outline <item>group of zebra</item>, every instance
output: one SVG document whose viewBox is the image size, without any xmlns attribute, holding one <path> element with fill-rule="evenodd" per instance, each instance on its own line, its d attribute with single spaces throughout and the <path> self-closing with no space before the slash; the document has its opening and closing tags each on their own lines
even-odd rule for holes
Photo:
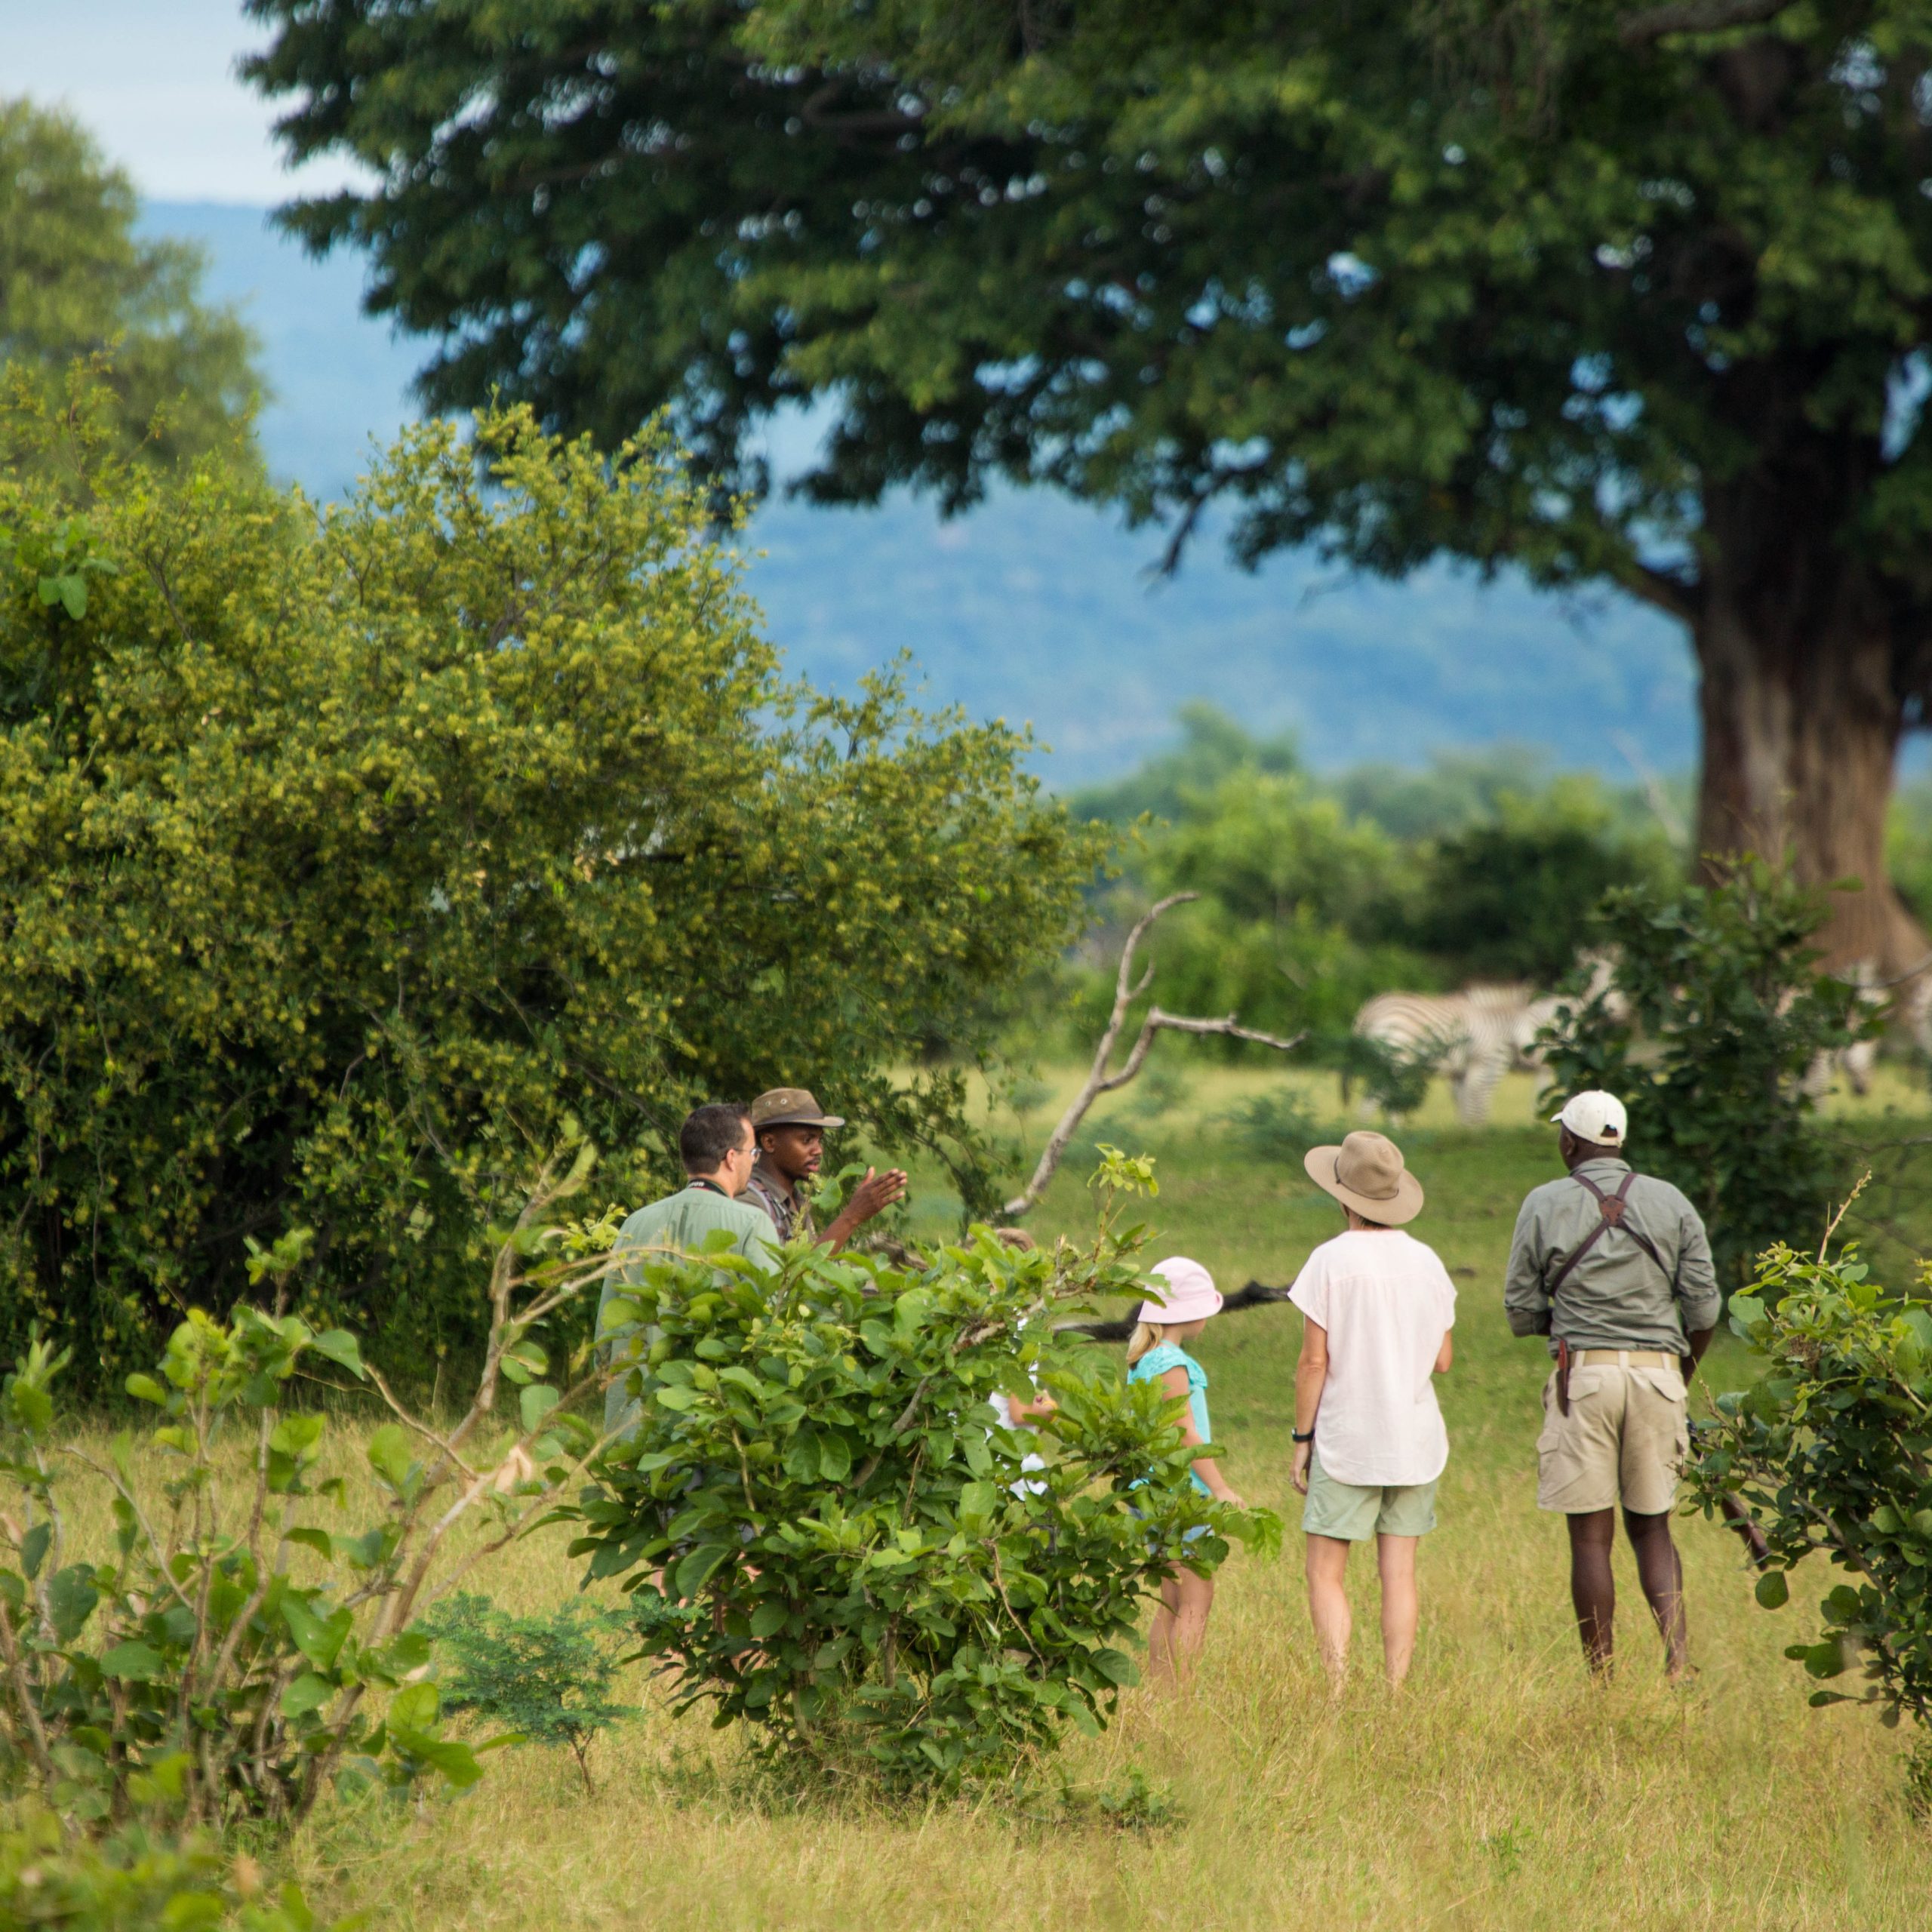
<svg viewBox="0 0 1932 1932">
<path fill-rule="evenodd" d="M 1562 1006 L 1601 997 L 1614 1019 L 1623 999 L 1614 983 L 1614 961 L 1607 954 L 1587 955 L 1589 982 L 1581 995 L 1538 995 L 1522 984 L 1472 984 L 1457 992 L 1439 994 L 1389 992 L 1374 996 L 1361 1008 L 1353 1023 L 1353 1032 L 1405 1059 L 1428 1058 L 1449 1081 L 1459 1120 L 1466 1126 L 1486 1123 L 1495 1088 L 1506 1071 L 1541 1072 L 1544 1060 L 1539 1038 Z M 1821 1097 L 1840 1072 L 1858 1094 L 1866 1092 L 1877 1054 L 1878 1041 L 1863 1038 L 1835 1053 L 1820 1054 L 1803 1083 L 1813 1097 Z M 1861 968 L 1851 975 L 1867 1001 L 1881 1001 L 1872 971 Z M 1921 1003 L 1913 1009 L 1913 1019 L 1932 1011 Z M 1364 1116 L 1374 1110 L 1373 1098 L 1364 1099 Z"/>
</svg>

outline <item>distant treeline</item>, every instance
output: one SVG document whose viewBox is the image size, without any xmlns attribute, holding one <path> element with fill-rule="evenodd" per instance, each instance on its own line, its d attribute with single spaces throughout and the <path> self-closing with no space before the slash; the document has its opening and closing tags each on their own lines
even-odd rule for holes
<svg viewBox="0 0 1932 1932">
<path fill-rule="evenodd" d="M 1619 789 L 1590 773 L 1555 773 L 1534 750 L 1509 746 L 1441 755 L 1423 771 L 1369 764 L 1327 775 L 1312 771 L 1294 737 L 1258 738 L 1212 706 L 1194 706 L 1181 714 L 1180 744 L 1115 783 L 1076 795 L 1074 814 L 1114 823 L 1126 835 L 1119 875 L 1095 888 L 1099 921 L 1072 968 L 1080 996 L 1060 1008 L 1088 1037 L 1100 1012 L 1121 925 L 1156 896 L 1190 889 L 1202 902 L 1164 923 L 1154 937 L 1158 999 L 1171 1009 L 1201 1014 L 1237 1011 L 1249 1024 L 1326 1038 L 1346 1032 L 1359 1004 L 1378 990 L 1450 988 L 1472 980 L 1520 980 L 1552 987 L 1593 938 L 1591 912 L 1611 886 L 1680 877 L 1687 861 L 1687 783 L 1660 781 Z"/>
<path fill-rule="evenodd" d="M 1295 737 L 1258 737 L 1215 707 L 1196 704 L 1180 715 L 1180 743 L 1115 782 L 1074 795 L 1074 816 L 1107 821 L 1125 834 L 1118 874 L 1094 888 L 1098 921 L 1072 967 L 1078 996 L 1054 1008 L 1084 1041 L 1100 1023 L 1122 926 L 1155 897 L 1187 889 L 1201 894 L 1201 903 L 1165 921 L 1152 937 L 1158 999 L 1171 1009 L 1200 1014 L 1238 1011 L 1248 1024 L 1327 1040 L 1346 1031 L 1360 1003 L 1379 990 L 1447 989 L 1475 980 L 1518 980 L 1553 989 L 1583 949 L 1604 938 L 1592 915 L 1610 887 L 1681 879 L 1690 863 L 1690 782 L 1687 774 L 1616 786 L 1592 772 L 1556 772 L 1534 748 L 1508 745 L 1441 753 L 1423 770 L 1371 764 L 1327 774 L 1312 770 Z M 1915 914 L 1932 917 L 1932 778 L 1903 788 L 1892 812 L 1893 876 Z"/>
</svg>

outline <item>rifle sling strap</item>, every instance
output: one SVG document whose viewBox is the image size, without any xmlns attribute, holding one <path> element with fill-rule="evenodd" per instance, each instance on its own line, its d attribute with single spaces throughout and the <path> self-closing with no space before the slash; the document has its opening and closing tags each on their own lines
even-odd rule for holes
<svg viewBox="0 0 1932 1932">
<path fill-rule="evenodd" d="M 1626 1195 L 1636 1177 L 1634 1171 L 1626 1174 L 1614 1195 L 1607 1195 L 1586 1177 L 1575 1172 L 1571 1176 L 1596 1198 L 1601 1219 L 1563 1263 L 1546 1291 L 1553 1302 L 1556 1292 L 1592 1247 L 1612 1228 L 1620 1228 L 1637 1243 L 1675 1286 L 1675 1273 L 1663 1261 L 1652 1240 L 1637 1229 L 1626 1223 Z"/>
</svg>

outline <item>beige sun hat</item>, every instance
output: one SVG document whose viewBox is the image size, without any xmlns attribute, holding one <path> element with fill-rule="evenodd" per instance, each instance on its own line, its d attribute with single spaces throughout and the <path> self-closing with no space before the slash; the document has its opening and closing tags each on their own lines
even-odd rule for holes
<svg viewBox="0 0 1932 1932">
<path fill-rule="evenodd" d="M 1423 1189 L 1414 1175 L 1407 1171 L 1401 1152 L 1392 1141 L 1378 1132 L 1361 1130 L 1349 1133 L 1340 1145 L 1313 1147 L 1304 1157 L 1304 1168 L 1315 1183 L 1365 1219 L 1391 1227 L 1407 1223 L 1422 1211 L 1425 1198 Z"/>
</svg>

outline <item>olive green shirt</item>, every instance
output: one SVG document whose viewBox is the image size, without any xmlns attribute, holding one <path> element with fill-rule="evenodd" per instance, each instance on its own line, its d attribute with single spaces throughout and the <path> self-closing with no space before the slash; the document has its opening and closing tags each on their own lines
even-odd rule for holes
<svg viewBox="0 0 1932 1932">
<path fill-rule="evenodd" d="M 1686 1355 L 1688 1334 L 1715 1327 L 1722 1306 L 1706 1232 L 1696 1209 L 1677 1188 L 1657 1177 L 1638 1174 L 1626 1197 L 1625 1226 L 1641 1231 L 1662 1257 L 1663 1269 L 1624 1229 L 1612 1227 L 1595 1241 L 1551 1298 L 1547 1285 L 1601 1219 L 1598 1199 L 1573 1177 L 1552 1181 L 1531 1192 L 1518 1213 L 1508 1267 L 1503 1300 L 1512 1332 L 1520 1337 L 1541 1334 L 1565 1339 L 1572 1347 L 1644 1349 Z M 1609 1155 L 1583 1161 L 1577 1170 L 1613 1196 L 1632 1170 L 1621 1158 Z"/>
<path fill-rule="evenodd" d="M 801 1237 L 808 1241 L 816 1240 L 817 1232 L 811 1208 L 805 1197 L 761 1153 L 753 1168 L 743 1198 L 746 1203 L 767 1214 L 781 1241 Z"/>
<path fill-rule="evenodd" d="M 647 1259 L 669 1252 L 696 1253 L 712 1232 L 722 1229 L 733 1234 L 734 1250 L 761 1266 L 774 1266 L 777 1260 L 771 1222 L 759 1209 L 694 1183 L 675 1194 L 638 1210 L 623 1223 L 613 1251 L 614 1267 L 605 1280 L 599 1301 L 597 1332 L 608 1367 L 638 1359 L 649 1342 L 649 1333 L 626 1322 L 606 1326 L 611 1305 L 627 1287 L 639 1283 Z M 635 1417 L 636 1402 L 620 1375 L 606 1390 L 606 1431 L 614 1431 Z"/>
</svg>

